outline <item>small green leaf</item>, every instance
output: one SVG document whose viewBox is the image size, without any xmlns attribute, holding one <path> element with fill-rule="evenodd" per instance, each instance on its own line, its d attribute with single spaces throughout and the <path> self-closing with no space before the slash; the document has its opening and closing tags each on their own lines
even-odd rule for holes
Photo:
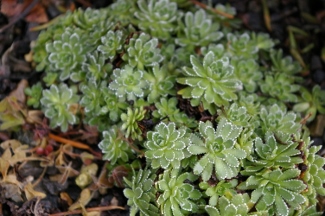
<svg viewBox="0 0 325 216">
<path fill-rule="evenodd" d="M 230 154 L 226 154 L 225 157 L 225 161 L 227 164 L 228 165 L 232 167 L 237 167 L 239 166 L 239 162 L 237 158 Z"/>
<path fill-rule="evenodd" d="M 191 145 L 188 147 L 188 151 L 192 154 L 194 155 L 203 154 L 207 152 L 207 148 L 203 146 Z"/>
<path fill-rule="evenodd" d="M 279 194 L 283 199 L 287 201 L 291 201 L 294 200 L 295 197 L 294 196 L 291 191 L 288 190 L 283 188 L 278 188 L 277 190 L 277 194 Z"/>
<path fill-rule="evenodd" d="M 298 176 L 299 176 L 300 172 L 298 169 L 289 169 L 285 171 L 279 176 L 278 177 L 278 181 L 282 181 L 294 178 Z"/>
<path fill-rule="evenodd" d="M 276 210 L 277 214 L 278 214 L 282 216 L 287 216 L 289 215 L 289 211 L 288 207 L 284 201 L 280 196 L 276 196 L 275 198 L 275 202 Z"/>
<path fill-rule="evenodd" d="M 251 195 L 252 202 L 257 203 L 257 202 L 260 198 L 262 195 L 262 189 L 264 188 L 261 188 L 254 190 Z"/>
<path fill-rule="evenodd" d="M 281 186 L 285 188 L 297 191 L 301 191 L 305 189 L 306 187 L 306 185 L 300 180 L 295 180 L 291 179 L 293 180 L 289 180 L 281 182 Z"/>
<path fill-rule="evenodd" d="M 215 163 L 216 175 L 220 177 L 222 179 L 229 178 L 227 177 L 231 178 L 231 176 L 228 176 L 228 168 L 227 164 L 223 161 L 222 160 L 218 160 L 216 159 Z"/>
<path fill-rule="evenodd" d="M 226 205 L 225 211 L 228 216 L 231 216 L 236 214 L 237 210 L 236 206 L 232 204 L 227 206 Z"/>
<path fill-rule="evenodd" d="M 194 174 L 198 175 L 198 174 L 202 173 L 205 168 L 209 163 L 208 157 L 205 156 L 199 160 L 195 165 L 193 169 Z"/>
<path fill-rule="evenodd" d="M 272 205 L 274 203 L 275 199 L 275 198 L 274 194 L 273 194 L 269 192 L 263 195 L 263 199 L 267 206 Z"/>
<path fill-rule="evenodd" d="M 220 216 L 220 214 L 217 208 L 209 205 L 206 205 L 205 208 L 206 212 L 210 215 L 208 216 Z"/>
<path fill-rule="evenodd" d="M 175 153 L 172 151 L 169 150 L 165 151 L 165 156 L 168 161 L 173 161 L 175 158 Z"/>
</svg>

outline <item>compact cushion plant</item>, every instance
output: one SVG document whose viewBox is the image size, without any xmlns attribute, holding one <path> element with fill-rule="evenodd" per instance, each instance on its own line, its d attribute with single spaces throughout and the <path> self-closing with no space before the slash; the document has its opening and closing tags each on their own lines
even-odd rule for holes
<svg viewBox="0 0 325 216">
<path fill-rule="evenodd" d="M 307 120 L 311 122 L 317 113 L 324 113 L 324 91 L 317 86 L 310 92 L 302 86 L 298 75 L 302 68 L 289 56 L 285 56 L 282 51 L 275 48 L 277 42 L 264 33 L 256 33 L 237 29 L 238 20 L 225 17 L 213 11 L 220 10 L 231 15 L 236 13 L 230 6 L 214 5 L 215 10 L 201 9 L 185 0 L 120 0 L 101 10 L 89 9 L 69 12 L 41 33 L 33 48 L 37 71 L 46 73 L 42 82 L 26 90 L 29 99 L 28 104 L 42 109 L 52 128 L 60 127 L 61 131 L 66 131 L 78 122 L 96 126 L 103 135 L 98 147 L 102 150 L 104 160 L 109 160 L 111 169 L 118 165 L 129 164 L 133 170 L 130 178 L 125 178 L 124 194 L 128 199 L 131 215 L 189 215 L 195 213 L 214 215 L 320 215 L 316 208 L 318 195 L 324 196 L 325 173 L 324 169 L 325 159 L 316 153 L 321 148 L 312 145 L 307 127 L 299 122 L 309 113 L 313 115 Z M 137 162 L 142 166 L 131 166 Z"/>
</svg>

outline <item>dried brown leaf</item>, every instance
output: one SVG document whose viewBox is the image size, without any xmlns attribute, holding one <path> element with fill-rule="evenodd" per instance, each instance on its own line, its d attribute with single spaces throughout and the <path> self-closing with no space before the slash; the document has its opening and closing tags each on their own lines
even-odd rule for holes
<svg viewBox="0 0 325 216">
<path fill-rule="evenodd" d="M 27 6 L 31 4 L 33 0 L 24 0 L 21 4 L 20 2 L 22 1 L 12 0 L 2 0 L 2 12 L 9 17 L 13 17 L 18 16 L 25 10 Z M 37 3 L 30 11 L 26 17 L 25 16 L 25 20 L 28 22 L 34 22 L 41 23 L 48 22 L 48 17 L 44 8 L 42 4 L 41 3 Z"/>
<path fill-rule="evenodd" d="M 2 3 L 2 13 L 10 17 L 15 16 L 21 13 L 26 6 L 26 5 L 24 2 L 23 4 L 18 2 L 17 0 L 3 0 Z"/>
<path fill-rule="evenodd" d="M 82 140 L 87 142 L 85 143 L 93 144 L 97 144 L 98 142 L 99 133 L 97 127 L 95 126 L 87 126 L 86 124 L 85 129 L 86 130 L 80 130 L 80 133 L 83 135 L 79 138 Z"/>
<path fill-rule="evenodd" d="M 122 165 L 115 167 L 111 172 L 109 176 L 108 181 L 109 183 L 118 187 L 125 187 L 123 178 L 128 176 L 128 175 L 131 170 L 128 168 Z"/>
<path fill-rule="evenodd" d="M 44 115 L 42 111 L 38 110 L 29 110 L 27 113 L 26 121 L 29 123 L 34 124 L 32 123 L 37 123 L 42 124 L 43 118 Z"/>
<path fill-rule="evenodd" d="M 25 108 L 24 107 L 25 102 L 26 104 L 26 96 L 24 92 L 25 88 L 29 87 L 28 86 L 28 81 L 24 79 L 20 81 L 17 86 L 15 90 L 11 92 L 9 96 L 11 97 L 15 97 L 20 104 L 21 105 L 21 109 Z"/>
<path fill-rule="evenodd" d="M 46 194 L 45 193 L 34 190 L 33 186 L 30 182 L 28 183 L 24 186 L 25 197 L 26 195 L 27 200 L 30 200 L 36 197 L 42 199 L 46 197 Z"/>
<path fill-rule="evenodd" d="M 91 164 L 95 157 L 94 156 L 94 155 L 87 152 L 82 152 L 80 155 L 81 161 L 82 159 L 83 164 L 87 165 Z"/>
<path fill-rule="evenodd" d="M 43 5 L 39 4 L 37 4 L 24 19 L 28 22 L 45 23 L 49 21 L 48 17 L 44 8 Z"/>
<path fill-rule="evenodd" d="M 16 184 L 9 183 L 3 182 L 1 184 L 2 191 L 1 189 L 1 196 L 5 197 L 6 199 L 10 199 L 16 202 L 22 202 L 23 200 L 21 195 L 21 191 L 19 186 Z"/>
<path fill-rule="evenodd" d="M 69 206 L 70 206 L 74 203 L 73 202 L 71 198 L 68 193 L 64 192 L 61 192 L 60 194 L 60 198 L 65 201 L 66 201 Z"/>
<path fill-rule="evenodd" d="M 20 141 L 13 139 L 5 141 L 0 144 L 1 148 L 3 148 L 5 150 L 10 149 L 10 147 L 13 151 L 14 150 L 21 146 L 22 145 Z M 9 159 L 8 157 L 7 159 Z"/>
<path fill-rule="evenodd" d="M 0 101 L 0 131 L 2 130 L 6 130 L 15 128 L 20 125 L 22 125 L 26 122 L 24 116 L 21 111 L 22 111 L 22 107 L 21 105 L 15 97 L 7 97 Z"/>
<path fill-rule="evenodd" d="M 71 162 L 66 166 L 56 166 L 60 172 L 61 174 L 59 180 L 58 178 L 58 183 L 63 184 L 65 183 L 68 178 L 74 177 L 78 175 L 79 175 L 79 171 L 76 170 L 72 168 L 72 162 Z"/>
<path fill-rule="evenodd" d="M 82 207 L 80 206 L 84 206 L 88 204 L 88 202 L 92 199 L 93 193 L 89 190 L 91 189 L 86 188 L 81 191 L 79 199 L 69 207 L 70 212 L 72 210 L 74 210 L 80 208 Z"/>
</svg>

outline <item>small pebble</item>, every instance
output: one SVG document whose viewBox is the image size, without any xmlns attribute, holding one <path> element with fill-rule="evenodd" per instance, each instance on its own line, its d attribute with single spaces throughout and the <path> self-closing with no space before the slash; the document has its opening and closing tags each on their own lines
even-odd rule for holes
<svg viewBox="0 0 325 216">
<path fill-rule="evenodd" d="M 311 59 L 310 68 L 311 71 L 314 71 L 318 69 L 322 69 L 322 62 L 319 56 L 317 55 L 313 55 Z"/>
<path fill-rule="evenodd" d="M 248 27 L 252 30 L 257 31 L 265 31 L 264 23 L 263 22 L 263 18 L 261 13 L 250 12 L 249 15 Z"/>
<path fill-rule="evenodd" d="M 323 141 L 321 137 L 315 137 L 313 138 L 312 139 L 313 143 L 311 144 L 314 146 L 322 146 L 323 145 Z"/>
<path fill-rule="evenodd" d="M 325 82 L 325 71 L 322 69 L 319 69 L 315 70 L 312 74 L 313 81 L 319 84 L 323 82 L 324 80 Z"/>
<path fill-rule="evenodd" d="M 26 163 L 18 169 L 18 173 L 21 178 L 25 178 L 29 176 L 32 176 L 36 179 L 40 176 L 44 169 L 38 165 L 39 163 L 35 161 L 30 161 Z"/>
<path fill-rule="evenodd" d="M 54 195 L 58 195 L 59 193 L 60 192 L 66 190 L 69 186 L 69 184 L 67 180 L 62 186 L 61 184 L 57 182 L 51 181 L 48 179 L 43 179 L 42 182 L 42 186 L 48 195 L 49 194 Z"/>
</svg>

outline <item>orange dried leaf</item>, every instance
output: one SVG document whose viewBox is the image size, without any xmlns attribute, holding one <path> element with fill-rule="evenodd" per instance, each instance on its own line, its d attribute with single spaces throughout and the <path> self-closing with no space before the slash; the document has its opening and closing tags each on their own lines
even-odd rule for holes
<svg viewBox="0 0 325 216">
<path fill-rule="evenodd" d="M 12 17 L 12 16 L 16 16 L 22 12 L 26 6 L 26 4 L 24 3 L 19 3 L 19 1 L 15 0 L 2 0 L 2 5 L 1 9 L 2 13 L 3 13 L 7 16 Z"/>
<path fill-rule="evenodd" d="M 19 16 L 33 1 L 34 0 L 24 0 L 21 4 L 20 1 L 14 0 L 2 0 L 2 12 L 9 17 Z M 40 2 L 35 5 L 27 15 L 24 19 L 28 22 L 32 22 L 41 23 L 48 22 L 48 17 L 44 8 L 44 7 L 41 2 Z"/>
<path fill-rule="evenodd" d="M 60 198 L 65 201 L 66 201 L 69 206 L 70 206 L 74 203 L 73 202 L 71 198 L 66 192 L 61 192 L 60 194 Z"/>
<path fill-rule="evenodd" d="M 48 17 L 44 8 L 41 4 L 37 4 L 24 19 L 28 22 L 45 23 L 49 21 Z"/>
</svg>

